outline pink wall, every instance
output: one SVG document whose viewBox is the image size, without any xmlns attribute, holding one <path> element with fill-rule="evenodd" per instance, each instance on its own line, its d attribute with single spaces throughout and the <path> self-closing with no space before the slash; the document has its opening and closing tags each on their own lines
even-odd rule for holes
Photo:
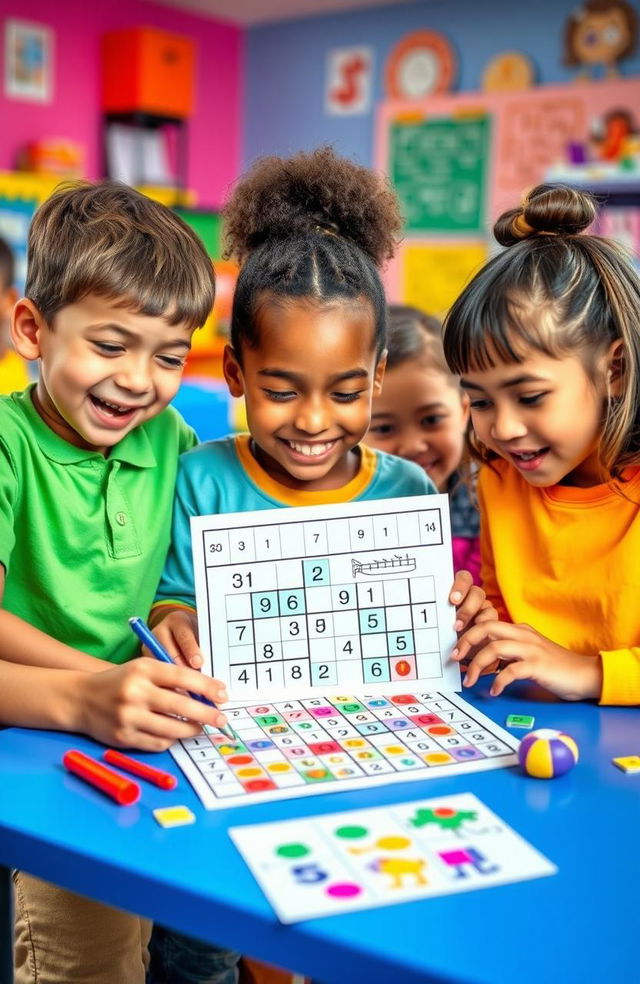
<svg viewBox="0 0 640 984">
<path fill-rule="evenodd" d="M 80 142 L 86 146 L 88 178 L 100 177 L 100 40 L 103 32 L 126 27 L 151 26 L 188 36 L 196 42 L 196 111 L 189 123 L 189 165 L 188 186 L 197 192 L 199 205 L 218 207 L 225 198 L 229 184 L 237 177 L 241 158 L 244 37 L 239 28 L 215 20 L 139 0 L 0 0 L 0 22 L 9 17 L 40 23 L 55 29 L 53 102 L 47 105 L 6 98 L 0 90 L 0 170 L 13 169 L 19 146 L 35 138 L 61 137 Z M 0 72 L 4 75 L 3 42 L 0 46 Z"/>
</svg>

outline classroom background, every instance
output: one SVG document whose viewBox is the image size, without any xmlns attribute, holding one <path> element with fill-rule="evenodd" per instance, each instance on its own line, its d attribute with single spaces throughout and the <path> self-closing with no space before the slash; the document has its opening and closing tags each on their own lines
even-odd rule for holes
<svg viewBox="0 0 640 984">
<path fill-rule="evenodd" d="M 27 226 L 36 207 L 67 177 L 117 178 L 176 208 L 203 238 L 217 270 L 218 295 L 213 315 L 197 336 L 177 405 L 204 440 L 242 426 L 241 409 L 232 405 L 220 377 L 220 358 L 228 325 L 236 268 L 222 257 L 221 209 L 237 176 L 258 157 L 332 144 L 336 151 L 384 171 L 400 194 L 406 231 L 399 252 L 384 274 L 389 301 L 415 304 L 441 317 L 466 281 L 492 251 L 491 224 L 500 211 L 517 203 L 527 189 L 542 180 L 560 180 L 595 191 L 603 205 L 598 230 L 623 242 L 638 256 L 640 245 L 640 4 L 623 0 L 547 0 L 514 4 L 508 0 L 437 0 L 397 3 L 368 0 L 117 0 L 99 6 L 71 0 L 53 6 L 43 0 L 0 0 L 0 73 L 0 233 L 15 251 L 17 289 L 24 283 Z"/>
</svg>

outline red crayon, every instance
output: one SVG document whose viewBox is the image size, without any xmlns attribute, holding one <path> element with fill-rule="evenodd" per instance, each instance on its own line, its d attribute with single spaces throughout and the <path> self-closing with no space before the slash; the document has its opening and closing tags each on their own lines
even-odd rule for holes
<svg viewBox="0 0 640 984">
<path fill-rule="evenodd" d="M 77 750 L 69 750 L 63 757 L 63 764 L 68 770 L 102 791 L 114 799 L 121 805 L 130 805 L 136 802 L 140 796 L 140 786 L 135 782 L 122 776 L 103 765 L 98 761 Z"/>
<path fill-rule="evenodd" d="M 174 789 L 177 785 L 177 780 L 174 775 L 136 760 L 115 750 L 109 749 L 103 753 L 103 759 L 110 764 L 146 780 L 166 790 Z"/>
</svg>

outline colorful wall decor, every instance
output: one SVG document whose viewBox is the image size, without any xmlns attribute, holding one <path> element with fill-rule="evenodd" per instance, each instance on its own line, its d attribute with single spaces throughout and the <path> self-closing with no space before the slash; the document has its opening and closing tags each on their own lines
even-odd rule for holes
<svg viewBox="0 0 640 984">
<path fill-rule="evenodd" d="M 581 78 L 615 77 L 619 75 L 619 62 L 635 52 L 637 44 L 638 16 L 632 5 L 624 0 L 585 0 L 581 5 L 573 9 L 566 23 L 564 41 L 565 50 L 564 57 L 565 64 L 570 67 L 579 67 Z"/>
<path fill-rule="evenodd" d="M 370 47 L 335 48 L 328 50 L 325 89 L 325 110 L 327 114 L 341 116 L 367 113 L 371 107 L 372 76 L 373 68 L 373 52 Z"/>
<path fill-rule="evenodd" d="M 507 51 L 496 55 L 489 61 L 482 74 L 482 84 L 481 88 L 485 91 L 514 91 L 532 88 L 535 81 L 535 69 L 532 60 L 525 54 L 519 51 Z"/>
<path fill-rule="evenodd" d="M 444 35 L 431 31 L 417 31 L 401 39 L 391 52 L 385 68 L 385 85 L 387 97 L 393 99 L 421 100 L 434 93 L 443 93 L 452 89 L 456 74 L 457 66 L 453 47 Z"/>
<path fill-rule="evenodd" d="M 53 72 L 52 68 L 53 50 L 53 31 L 47 26 L 9 18 L 5 24 L 5 93 L 8 98 L 48 103 L 52 97 Z"/>
</svg>

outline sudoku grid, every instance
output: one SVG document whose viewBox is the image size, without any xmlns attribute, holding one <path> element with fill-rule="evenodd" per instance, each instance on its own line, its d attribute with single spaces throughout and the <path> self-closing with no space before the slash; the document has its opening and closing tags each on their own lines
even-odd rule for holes
<svg viewBox="0 0 640 984">
<path fill-rule="evenodd" d="M 314 687 L 337 689 L 441 678 L 442 661 L 434 576 L 421 573 L 421 560 L 428 547 L 442 544 L 441 512 L 439 508 L 312 521 L 274 522 L 257 526 L 202 531 L 208 598 L 211 615 L 211 651 L 216 653 L 215 632 L 221 633 L 220 616 L 224 612 L 224 637 L 219 636 L 228 660 L 227 682 L 233 693 L 300 691 Z"/>
</svg>

